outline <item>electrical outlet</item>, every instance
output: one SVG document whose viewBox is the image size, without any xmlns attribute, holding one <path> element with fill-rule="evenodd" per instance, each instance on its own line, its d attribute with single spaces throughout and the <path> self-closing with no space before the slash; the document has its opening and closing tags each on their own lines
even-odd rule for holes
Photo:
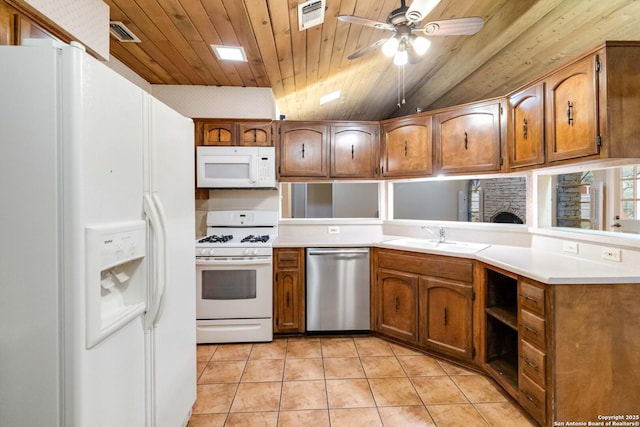
<svg viewBox="0 0 640 427">
<path fill-rule="evenodd" d="M 337 226 L 328 226 L 328 234 L 339 234 L 340 232 L 340 228 Z"/>
<path fill-rule="evenodd" d="M 577 254 L 578 252 L 578 243 L 576 242 L 567 241 L 563 241 L 562 245 L 562 249 L 563 251 L 568 253 Z"/>
<path fill-rule="evenodd" d="M 601 251 L 601 258 L 613 261 L 621 262 L 621 253 L 620 249 L 614 248 L 602 248 Z"/>
</svg>

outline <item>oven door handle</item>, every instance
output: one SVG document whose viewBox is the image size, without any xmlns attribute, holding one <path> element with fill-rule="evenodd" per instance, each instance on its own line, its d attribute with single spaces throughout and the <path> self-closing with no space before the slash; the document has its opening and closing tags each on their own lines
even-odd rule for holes
<svg viewBox="0 0 640 427">
<path fill-rule="evenodd" d="M 240 258 L 232 259 L 226 258 L 222 259 L 200 258 L 196 258 L 196 265 L 211 266 L 233 266 L 240 265 L 244 266 L 251 265 L 270 265 L 272 261 L 271 262 L 271 257 L 250 257 L 252 258 L 244 259 Z"/>
</svg>

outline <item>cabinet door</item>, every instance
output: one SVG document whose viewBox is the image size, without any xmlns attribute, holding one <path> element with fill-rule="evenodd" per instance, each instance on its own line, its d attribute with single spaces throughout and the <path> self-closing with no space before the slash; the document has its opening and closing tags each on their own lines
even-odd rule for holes
<svg viewBox="0 0 640 427">
<path fill-rule="evenodd" d="M 508 141 L 510 161 L 510 167 L 515 168 L 544 164 L 544 120 L 543 83 L 539 83 L 514 95 L 509 98 L 510 112 L 510 122 L 508 126 Z"/>
<path fill-rule="evenodd" d="M 383 151 L 382 156 L 383 160 L 382 173 L 383 177 L 417 177 L 432 175 L 432 128 L 430 116 L 419 116 L 417 117 L 399 119 L 383 123 Z"/>
<path fill-rule="evenodd" d="M 274 309 L 273 318 L 274 333 L 300 333 L 305 331 L 304 318 L 304 249 L 274 249 L 274 290 L 273 295 L 274 301 L 273 305 Z"/>
<path fill-rule="evenodd" d="M 473 355 L 472 336 L 472 300 L 473 290 L 472 285 L 431 278 L 421 278 L 421 320 L 424 321 L 422 343 L 427 347 L 464 359 L 472 359 Z"/>
<path fill-rule="evenodd" d="M 373 178 L 377 175 L 378 161 L 378 125 L 342 125 L 340 126 L 331 126 L 331 176 L 342 178 Z"/>
<path fill-rule="evenodd" d="M 238 145 L 245 146 L 272 146 L 272 122 L 238 122 Z"/>
<path fill-rule="evenodd" d="M 464 107 L 442 113 L 435 116 L 435 132 L 440 168 L 440 173 L 449 173 L 500 171 L 501 162 L 501 104 L 497 102 L 481 105 Z"/>
<path fill-rule="evenodd" d="M 279 177 L 324 178 L 328 177 L 328 169 L 327 165 L 328 151 L 327 137 L 328 133 L 328 125 L 311 122 L 282 122 L 279 129 L 280 146 L 279 155 Z"/>
<path fill-rule="evenodd" d="M 379 270 L 377 276 L 376 300 L 374 304 L 376 311 L 375 327 L 377 331 L 400 339 L 410 343 L 418 343 L 418 277 L 414 275 L 393 271 Z"/>
<path fill-rule="evenodd" d="M 597 83 L 596 72 L 597 56 L 594 55 L 577 62 L 551 75 L 546 81 L 546 96 L 547 154 L 549 162 L 597 154 L 599 153 L 598 136 Z"/>
<path fill-rule="evenodd" d="M 224 146 L 235 145 L 234 137 L 235 127 L 235 123 L 228 121 L 217 121 L 213 122 L 207 122 L 203 123 L 203 138 L 202 145 Z"/>
</svg>

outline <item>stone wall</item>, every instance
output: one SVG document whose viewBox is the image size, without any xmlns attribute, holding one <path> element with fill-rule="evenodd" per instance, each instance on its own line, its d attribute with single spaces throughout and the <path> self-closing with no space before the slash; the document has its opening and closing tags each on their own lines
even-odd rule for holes
<svg viewBox="0 0 640 427">
<path fill-rule="evenodd" d="M 483 191 L 483 222 L 491 222 L 497 213 L 506 212 L 516 215 L 524 224 L 526 220 L 526 177 L 515 177 L 513 178 L 506 178 L 481 180 L 480 184 Z"/>
</svg>

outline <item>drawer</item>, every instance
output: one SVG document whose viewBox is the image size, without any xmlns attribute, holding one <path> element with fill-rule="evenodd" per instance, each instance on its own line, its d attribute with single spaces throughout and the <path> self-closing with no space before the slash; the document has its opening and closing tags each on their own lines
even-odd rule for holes
<svg viewBox="0 0 640 427">
<path fill-rule="evenodd" d="M 286 249 L 277 249 L 274 253 L 275 257 L 275 261 L 276 267 L 280 269 L 287 268 L 293 269 L 299 267 L 300 259 L 301 258 L 299 249 L 294 249 L 290 250 Z"/>
<path fill-rule="evenodd" d="M 545 343 L 546 343 L 545 336 L 545 323 L 544 319 L 539 317 L 532 313 L 526 310 L 520 310 L 520 319 L 519 328 L 520 338 L 532 343 L 540 349 L 544 351 L 546 350 Z"/>
<path fill-rule="evenodd" d="M 407 252 L 403 251 L 379 249 L 377 257 L 378 267 L 433 277 L 436 277 L 471 283 L 473 282 L 473 261 L 468 259 L 449 256 L 443 256 L 428 254 L 420 254 Z"/>
<path fill-rule="evenodd" d="M 545 425 L 546 421 L 546 394 L 545 390 L 536 384 L 524 374 L 520 374 L 518 380 L 520 393 L 519 402 L 524 409 L 537 421 L 542 425 Z"/>
<path fill-rule="evenodd" d="M 546 371 L 545 367 L 546 357 L 545 353 L 541 352 L 526 341 L 522 340 L 520 342 L 520 372 L 526 375 L 538 385 L 543 388 L 546 388 Z"/>
<path fill-rule="evenodd" d="M 543 317 L 545 313 L 545 292 L 544 288 L 539 287 L 522 280 L 521 279 L 520 284 L 519 298 L 520 300 L 520 307 L 526 309 Z"/>
</svg>

